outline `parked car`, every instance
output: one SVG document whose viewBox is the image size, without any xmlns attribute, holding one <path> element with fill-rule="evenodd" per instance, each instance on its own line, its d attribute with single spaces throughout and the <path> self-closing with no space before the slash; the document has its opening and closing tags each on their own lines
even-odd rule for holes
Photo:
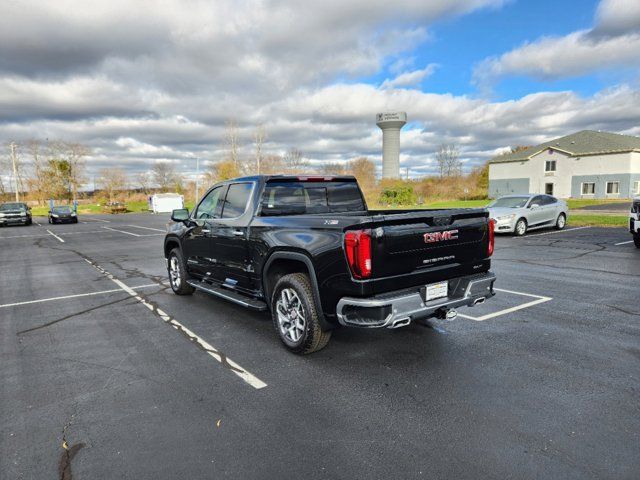
<svg viewBox="0 0 640 480">
<path fill-rule="evenodd" d="M 49 212 L 48 219 L 49 223 L 78 223 L 78 218 L 76 213 L 71 207 L 67 206 L 54 206 Z"/>
<path fill-rule="evenodd" d="M 0 204 L 0 226 L 11 225 L 32 225 L 32 216 L 30 207 L 26 204 L 21 202 L 12 202 Z"/>
<path fill-rule="evenodd" d="M 509 195 L 498 198 L 488 206 L 490 216 L 495 222 L 495 233 L 513 233 L 518 236 L 524 235 L 530 230 L 553 227 L 560 230 L 566 226 L 569 210 L 566 202 L 549 195 L 533 194 L 525 194 L 521 195 Z"/>
<path fill-rule="evenodd" d="M 637 248 L 640 248 L 640 197 L 636 197 L 633 201 L 630 212 L 629 227 L 630 231 L 632 234 L 634 243 Z"/>
<path fill-rule="evenodd" d="M 192 294 L 196 289 L 254 310 L 269 310 L 278 336 L 289 350 L 301 354 L 317 351 L 328 343 L 333 328 L 338 325 L 369 328 L 398 328 L 422 318 L 454 319 L 458 307 L 476 305 L 493 296 L 494 274 L 489 271 L 494 245 L 492 224 L 485 209 L 397 210 L 369 210 L 355 178 L 351 176 L 322 177 L 272 176 L 253 176 L 228 181 L 212 186 L 191 214 L 185 209 L 174 210 L 164 243 L 164 248 L 171 288 L 178 295 Z"/>
</svg>

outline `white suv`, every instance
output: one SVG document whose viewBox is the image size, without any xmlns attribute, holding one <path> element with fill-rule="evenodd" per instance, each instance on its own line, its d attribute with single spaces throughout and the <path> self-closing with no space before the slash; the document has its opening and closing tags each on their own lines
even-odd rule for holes
<svg viewBox="0 0 640 480">
<path fill-rule="evenodd" d="M 630 213 L 629 227 L 630 231 L 633 235 L 634 244 L 638 248 L 640 248 L 640 197 L 636 197 L 633 201 Z"/>
</svg>

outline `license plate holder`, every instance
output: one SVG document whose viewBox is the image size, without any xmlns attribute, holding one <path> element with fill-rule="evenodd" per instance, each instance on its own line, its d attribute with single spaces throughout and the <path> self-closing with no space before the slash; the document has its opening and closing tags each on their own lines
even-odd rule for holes
<svg viewBox="0 0 640 480">
<path fill-rule="evenodd" d="M 448 296 L 448 281 L 444 281 L 426 285 L 424 290 L 425 294 L 425 300 L 428 301 L 434 300 L 439 298 L 443 298 Z"/>
</svg>

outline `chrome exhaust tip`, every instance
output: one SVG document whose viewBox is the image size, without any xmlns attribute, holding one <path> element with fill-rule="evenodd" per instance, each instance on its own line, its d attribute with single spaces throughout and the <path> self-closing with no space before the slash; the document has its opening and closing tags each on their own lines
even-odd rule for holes
<svg viewBox="0 0 640 480">
<path fill-rule="evenodd" d="M 394 320 L 393 323 L 387 328 L 393 329 L 402 327 L 407 326 L 411 322 L 411 318 L 409 317 L 404 317 Z"/>
</svg>

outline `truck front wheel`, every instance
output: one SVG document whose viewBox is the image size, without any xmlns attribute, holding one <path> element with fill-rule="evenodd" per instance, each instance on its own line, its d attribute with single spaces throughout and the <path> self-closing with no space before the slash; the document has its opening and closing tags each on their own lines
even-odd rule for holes
<svg viewBox="0 0 640 480">
<path fill-rule="evenodd" d="M 640 248 L 640 233 L 635 233 L 637 234 L 633 234 L 633 238 L 636 248 Z"/>
<path fill-rule="evenodd" d="M 274 327 L 279 337 L 287 349 L 298 354 L 308 354 L 320 350 L 326 346 L 331 336 L 331 331 L 323 331 L 320 324 L 320 319 L 309 277 L 302 273 L 294 273 L 283 276 L 279 279 L 273 291 L 271 302 L 271 310 Z"/>
<path fill-rule="evenodd" d="M 172 290 L 178 295 L 191 295 L 195 290 L 195 288 L 187 283 L 189 276 L 186 269 L 184 258 L 179 248 L 173 248 L 169 254 L 167 267 L 168 267 L 169 280 Z"/>
</svg>

